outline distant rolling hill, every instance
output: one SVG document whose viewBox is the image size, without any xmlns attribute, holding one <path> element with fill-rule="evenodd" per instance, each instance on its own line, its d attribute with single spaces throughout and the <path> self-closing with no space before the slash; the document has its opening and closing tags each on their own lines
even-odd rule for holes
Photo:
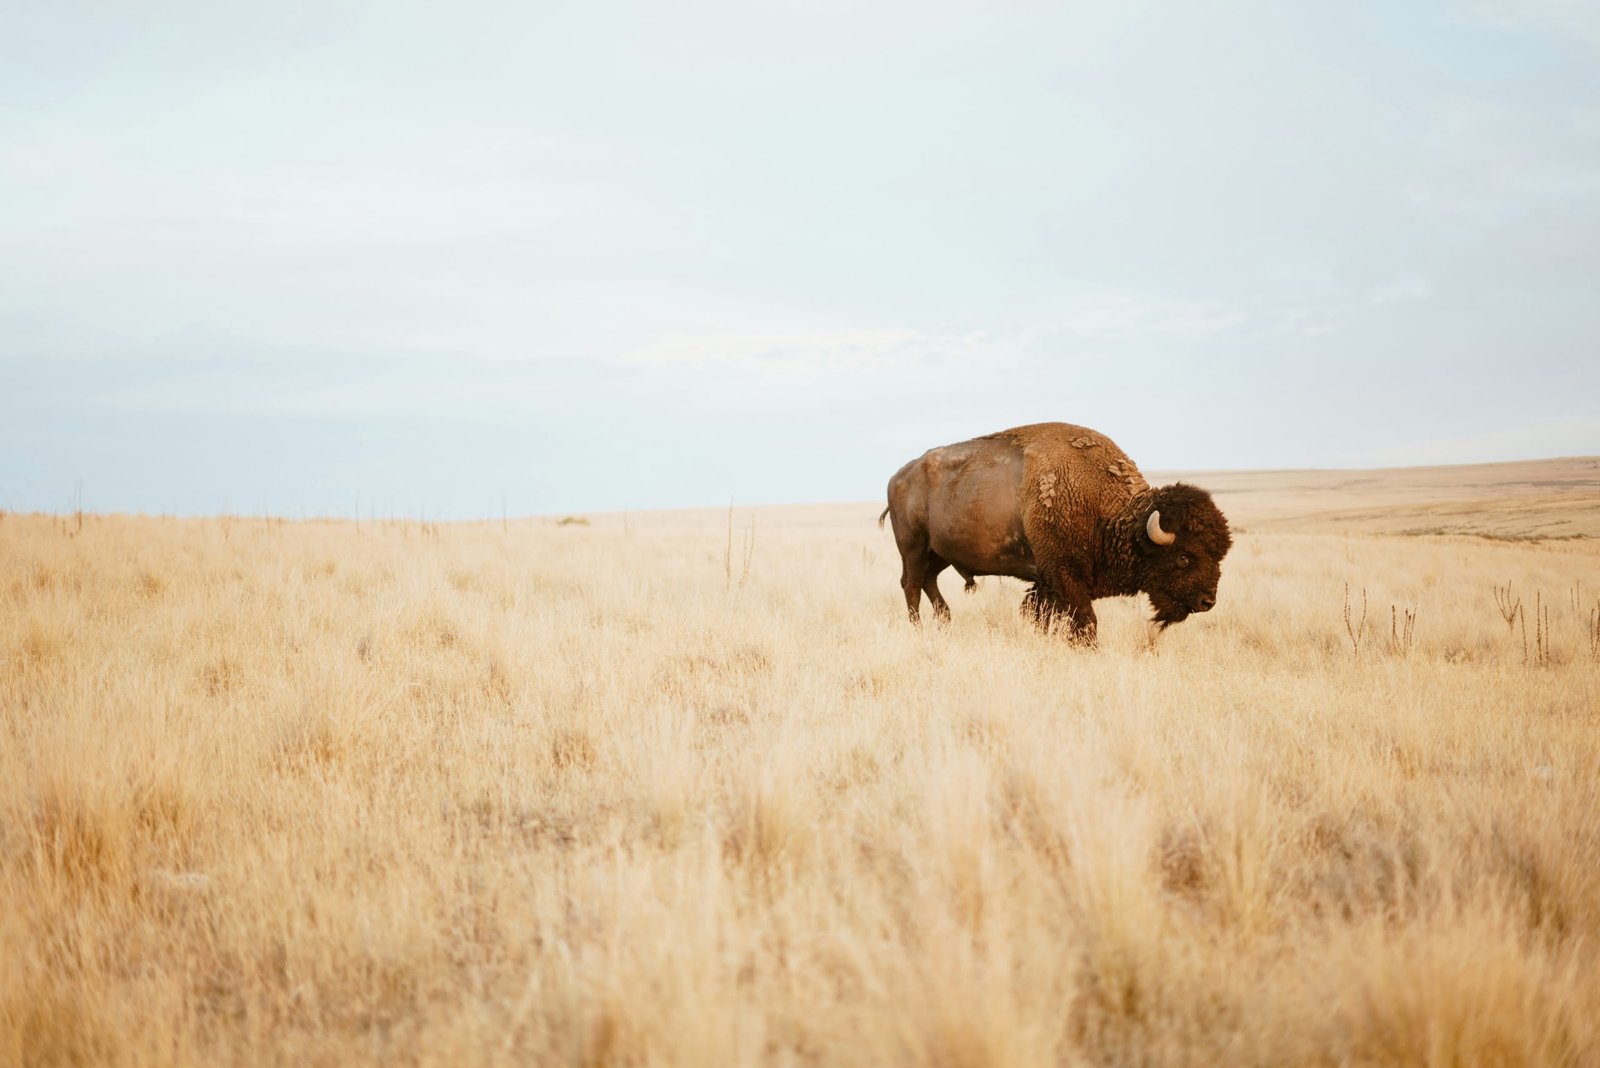
<svg viewBox="0 0 1600 1068">
<path fill-rule="evenodd" d="M 1178 472 L 1148 472 L 1153 485 L 1181 479 L 1209 488 L 1233 523 L 1248 530 L 1406 535 L 1455 534 L 1516 540 L 1600 538 L 1600 456 L 1497 463 L 1384 469 Z"/>
</svg>

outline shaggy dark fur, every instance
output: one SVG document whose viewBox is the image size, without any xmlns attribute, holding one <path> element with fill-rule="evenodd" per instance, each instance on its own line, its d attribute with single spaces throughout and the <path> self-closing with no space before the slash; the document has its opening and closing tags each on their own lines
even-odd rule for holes
<svg viewBox="0 0 1600 1068">
<path fill-rule="evenodd" d="M 1164 627 L 1214 606 L 1221 562 L 1232 543 L 1226 520 L 1206 491 L 1180 482 L 1154 490 L 1115 443 L 1091 430 L 1070 424 L 1052 423 L 1020 427 L 932 450 L 901 468 L 889 482 L 886 515 L 891 518 L 903 565 L 901 583 L 911 621 L 918 622 L 921 596 L 926 594 L 942 622 L 950 612 L 936 584 L 943 568 L 954 566 L 972 588 L 972 575 L 1001 574 L 1032 581 L 1021 608 L 1044 629 L 1061 620 L 1073 636 L 1092 643 L 1097 622 L 1091 601 L 1100 597 L 1146 593 L 1155 611 L 1152 621 Z M 1160 511 L 1160 529 L 1177 537 L 1171 546 L 1156 545 L 1146 530 L 1151 511 Z"/>
</svg>

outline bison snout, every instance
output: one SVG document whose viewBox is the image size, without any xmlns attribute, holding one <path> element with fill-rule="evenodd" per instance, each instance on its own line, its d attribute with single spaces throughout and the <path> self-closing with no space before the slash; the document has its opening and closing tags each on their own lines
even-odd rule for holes
<svg viewBox="0 0 1600 1068">
<path fill-rule="evenodd" d="M 1215 596 L 1211 594 L 1203 594 L 1197 601 L 1194 610 L 1197 612 L 1206 612 L 1213 608 L 1216 602 Z"/>
</svg>

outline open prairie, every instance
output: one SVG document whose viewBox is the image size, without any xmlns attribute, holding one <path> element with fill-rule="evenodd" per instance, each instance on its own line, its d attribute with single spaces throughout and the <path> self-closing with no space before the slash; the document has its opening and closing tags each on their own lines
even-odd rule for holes
<svg viewBox="0 0 1600 1068">
<path fill-rule="evenodd" d="M 874 523 L 882 503 L 456 524 L 0 514 L 0 1063 L 253 1064 L 1540 1064 L 1600 1064 L 1600 461 L 1582 459 L 1450 469 L 1200 474 L 1238 530 L 1214 610 L 1148 640 L 1142 600 L 1101 601 L 1098 650 L 1036 634 L 1017 613 L 1021 583 L 986 578 L 970 597 L 947 571 L 953 623 L 916 630 L 905 621 L 893 540 Z"/>
</svg>

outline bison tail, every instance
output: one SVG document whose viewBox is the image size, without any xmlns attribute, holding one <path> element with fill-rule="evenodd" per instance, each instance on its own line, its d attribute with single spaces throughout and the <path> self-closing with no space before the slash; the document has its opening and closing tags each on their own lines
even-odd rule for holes
<svg viewBox="0 0 1600 1068">
<path fill-rule="evenodd" d="M 878 518 L 878 525 L 881 530 L 883 526 L 885 517 L 889 515 L 892 506 L 886 506 L 886 507 Z"/>
</svg>

